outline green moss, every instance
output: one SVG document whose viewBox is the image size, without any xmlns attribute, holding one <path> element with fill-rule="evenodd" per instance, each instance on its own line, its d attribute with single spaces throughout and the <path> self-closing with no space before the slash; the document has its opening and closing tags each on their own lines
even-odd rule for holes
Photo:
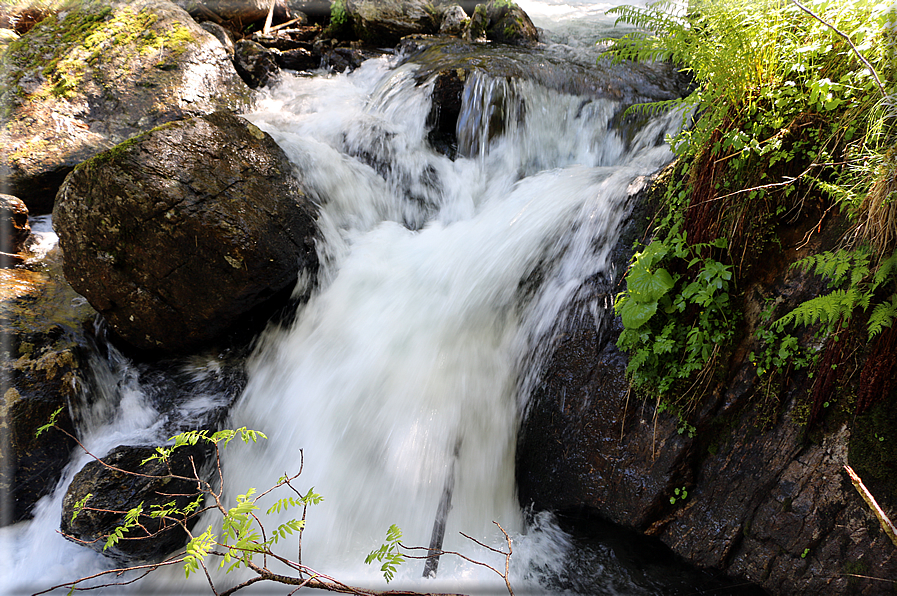
<svg viewBox="0 0 897 596">
<path fill-rule="evenodd" d="M 64 99 L 74 96 L 90 69 L 97 73 L 114 72 L 117 78 L 127 73 L 128 65 L 136 57 L 158 56 L 161 64 L 167 59 L 179 57 L 197 40 L 188 28 L 179 22 L 169 23 L 163 30 L 156 25 L 159 17 L 148 9 L 138 11 L 126 6 L 116 10 L 99 0 L 69 0 L 61 5 L 58 13 L 47 17 L 28 34 L 9 44 L 3 58 L 10 73 L 7 85 L 19 96 L 28 95 L 35 99 L 54 97 Z M 26 95 L 21 86 L 22 79 L 37 71 L 48 81 L 39 89 Z"/>
<path fill-rule="evenodd" d="M 897 505 L 897 400 L 893 396 L 872 408 L 869 412 L 858 417 L 851 428 L 851 436 L 849 444 L 849 462 L 882 506 L 891 507 Z"/>
</svg>

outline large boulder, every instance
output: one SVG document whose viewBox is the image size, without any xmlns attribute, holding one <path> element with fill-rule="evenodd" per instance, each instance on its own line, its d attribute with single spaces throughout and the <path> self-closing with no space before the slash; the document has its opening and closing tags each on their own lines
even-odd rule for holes
<svg viewBox="0 0 897 596">
<path fill-rule="evenodd" d="M 880 580 L 897 577 L 897 551 L 847 477 L 843 465 L 853 465 L 893 520 L 897 515 L 897 448 L 889 444 L 897 418 L 897 400 L 890 399 L 857 417 L 846 402 L 830 408 L 822 424 L 809 428 L 807 395 L 813 382 L 804 371 L 792 371 L 776 383 L 758 377 L 748 355 L 761 349 L 753 334 L 767 301 L 777 304 L 773 319 L 820 292 L 820 280 L 787 264 L 821 250 L 820 235 L 805 243 L 805 225 L 817 226 L 820 214 L 813 214 L 791 229 L 778 230 L 783 246 L 804 246 L 769 259 L 766 267 L 744 289 L 745 332 L 718 384 L 689 412 L 688 427 L 668 411 L 660 412 L 654 400 L 644 402 L 625 380 L 626 360 L 613 343 L 620 330 L 619 320 L 603 338 L 585 317 L 571 317 L 543 371 L 522 429 L 517 455 L 517 477 L 522 505 L 579 515 L 586 512 L 656 537 L 689 562 L 761 586 L 772 595 L 868 595 L 892 593 L 892 584 Z M 832 243 L 840 237 L 836 228 L 824 229 L 821 237 Z M 621 245 L 632 246 L 631 235 Z"/>
<path fill-rule="evenodd" d="M 535 45 L 539 41 L 538 31 L 527 14 L 516 3 L 496 0 L 490 0 L 483 4 L 479 4 L 471 11 L 471 17 L 463 34 L 468 41 L 483 39 L 498 43 L 525 46 Z"/>
<path fill-rule="evenodd" d="M 178 523 L 149 515 L 156 507 L 168 507 L 172 501 L 179 510 L 185 508 L 202 495 L 197 489 L 196 473 L 204 479 L 210 451 L 198 445 L 180 447 L 173 452 L 169 465 L 159 460 L 143 461 L 157 452 L 154 447 L 119 446 L 102 459 L 89 462 L 75 475 L 64 497 L 60 529 L 64 537 L 84 545 L 123 563 L 158 559 L 185 545 L 190 537 Z M 114 546 L 104 550 L 108 536 L 125 523 L 125 512 L 142 505 L 143 514 L 137 518 L 138 526 L 129 529 Z M 185 520 L 189 529 L 196 523 L 198 517 Z M 76 512 L 76 505 L 87 507 Z M 180 520 L 184 516 L 174 516 Z"/>
<path fill-rule="evenodd" d="M 0 165 L 0 178 L 5 185 L 0 190 L 21 197 L 34 215 L 51 212 L 57 188 L 73 166 L 133 135 L 169 121 L 222 109 L 239 110 L 248 103 L 250 91 L 236 73 L 224 46 L 181 9 L 166 0 L 63 0 L 56 11 L 8 46 L 0 61 L 0 117 L 6 124 L 0 131 L 0 146 L 5 147 Z"/>
<path fill-rule="evenodd" d="M 348 14 L 358 38 L 367 43 L 384 47 L 395 46 L 405 35 L 437 32 L 441 22 L 441 11 L 437 10 L 433 2 L 422 0 L 358 0 L 347 4 Z"/>
<path fill-rule="evenodd" d="M 190 351 L 245 327 L 246 318 L 280 299 L 293 288 L 299 275 L 312 280 L 317 269 L 315 209 L 292 173 L 292 165 L 271 137 L 237 115 L 221 112 L 164 125 L 137 137 L 78 166 L 60 188 L 53 220 L 63 250 L 65 278 L 103 315 L 114 332 L 137 348 Z"/>
<path fill-rule="evenodd" d="M 37 270 L 18 269 L 0 269 L 0 526 L 29 518 L 37 500 L 54 489 L 76 443 L 57 430 L 52 429 L 36 438 L 35 431 L 47 423 L 54 412 L 61 408 L 56 423 L 74 435 L 73 417 L 79 416 L 78 406 L 85 377 L 83 373 L 85 357 L 83 326 L 93 321 L 97 313 L 67 285 L 62 275 L 58 250 L 50 253 Z"/>
</svg>

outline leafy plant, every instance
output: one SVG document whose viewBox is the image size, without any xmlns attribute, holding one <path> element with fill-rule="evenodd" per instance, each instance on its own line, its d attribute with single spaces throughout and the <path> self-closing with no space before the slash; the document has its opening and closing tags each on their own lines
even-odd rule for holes
<svg viewBox="0 0 897 596">
<path fill-rule="evenodd" d="M 330 20 L 331 24 L 339 26 L 348 23 L 348 11 L 344 0 L 332 0 L 330 10 Z"/>
<path fill-rule="evenodd" d="M 674 506 L 677 502 L 684 501 L 688 497 L 688 493 L 684 485 L 683 487 L 674 489 L 674 494 L 669 499 L 670 504 Z"/>
<path fill-rule="evenodd" d="M 618 295 L 615 302 L 615 310 L 621 317 L 624 327 L 618 339 L 618 346 L 632 355 L 626 370 L 634 385 L 651 390 L 662 396 L 668 394 L 676 382 L 687 380 L 706 367 L 720 346 L 726 345 L 734 335 L 733 312 L 730 298 L 732 267 L 705 255 L 714 249 L 724 249 L 726 244 L 723 238 L 707 244 L 689 245 L 684 234 L 674 227 L 664 240 L 655 240 L 642 251 L 635 254 L 626 277 L 626 290 Z M 683 273 L 669 272 L 679 268 Z"/>
<path fill-rule="evenodd" d="M 369 553 L 365 560 L 365 564 L 370 564 L 375 560 L 382 563 L 381 569 L 388 584 L 394 577 L 398 566 L 402 564 L 405 559 L 400 551 L 402 532 L 397 526 L 391 525 L 387 531 L 386 542 L 377 549 Z"/>
<path fill-rule="evenodd" d="M 819 253 L 797 262 L 792 266 L 803 268 L 827 279 L 830 292 L 805 301 L 773 323 L 773 327 L 780 332 L 789 326 L 798 325 L 808 326 L 821 325 L 826 334 L 835 333 L 839 325 L 846 327 L 858 309 L 868 310 L 878 292 L 884 290 L 887 297 L 876 302 L 866 323 L 868 340 L 872 339 L 886 328 L 891 327 L 897 315 L 897 251 L 879 263 L 873 270 L 869 262 L 873 255 L 868 248 Z"/>
</svg>

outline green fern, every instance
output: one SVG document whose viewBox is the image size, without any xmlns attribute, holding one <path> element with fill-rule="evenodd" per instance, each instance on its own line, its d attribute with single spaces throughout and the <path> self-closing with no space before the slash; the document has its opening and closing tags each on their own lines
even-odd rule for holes
<svg viewBox="0 0 897 596">
<path fill-rule="evenodd" d="M 867 323 L 868 339 L 871 340 L 886 328 L 890 328 L 897 316 L 897 293 L 891 296 L 890 301 L 877 304 L 873 309 L 870 315 Z"/>
</svg>

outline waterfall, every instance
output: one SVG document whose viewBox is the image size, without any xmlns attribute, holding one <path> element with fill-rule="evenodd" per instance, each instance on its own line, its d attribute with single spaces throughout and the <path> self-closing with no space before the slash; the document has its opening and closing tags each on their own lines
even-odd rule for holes
<svg viewBox="0 0 897 596">
<path fill-rule="evenodd" d="M 506 545 L 495 521 L 515 540 L 511 582 L 522 592 L 543 590 L 550 577 L 562 576 L 572 548 L 570 539 L 544 515 L 528 520 L 517 502 L 514 479 L 516 433 L 539 355 L 550 350 L 559 314 L 575 299 L 583 281 L 605 270 L 635 182 L 672 158 L 663 140 L 682 120 L 674 115 L 656 118 L 629 139 L 611 125 L 620 106 L 610 100 L 564 94 L 529 81 L 474 72 L 466 84 L 458 127 L 458 157 L 454 160 L 433 150 L 426 138 L 433 80 L 417 80 L 418 65 L 384 58 L 367 61 L 351 75 L 286 76 L 245 116 L 276 139 L 320 209 L 319 271 L 311 297 L 289 326 L 272 326 L 260 338 L 248 365 L 248 383 L 229 415 L 227 426 L 260 429 L 269 439 L 255 446 L 229 446 L 223 458 L 228 502 L 251 487 L 262 491 L 306 463 L 296 486 L 322 494 L 324 502 L 309 509 L 302 562 L 348 583 L 387 588 L 377 566 L 364 565 L 364 556 L 381 544 L 391 523 L 402 529 L 406 546 L 427 546 L 448 477 L 454 482 L 443 547 L 502 569 L 504 558 L 476 545 L 459 532 L 499 549 Z M 215 395 L 199 392 L 175 411 L 162 411 L 126 361 L 95 363 L 99 385 L 107 388 L 101 411 L 81 429 L 85 443 L 99 456 L 119 444 L 164 441 L 170 422 L 219 405 Z M 69 466 L 56 492 L 40 502 L 34 521 L 0 531 L 0 550 L 16 576 L 3 578 L 8 586 L 52 584 L 108 567 L 108 561 L 55 535 L 64 488 L 87 458 L 78 456 Z M 505 582 L 486 569 L 446 555 L 435 580 L 422 580 L 423 561 L 406 561 L 390 588 L 498 593 Z M 202 592 L 204 577 L 185 583 L 181 568 L 142 580 L 140 590 L 164 594 Z M 182 364 L 186 375 L 216 374 L 215 356 Z M 297 512 L 267 518 L 270 529 Z M 284 555 L 295 556 L 296 542 L 286 541 Z"/>
</svg>

